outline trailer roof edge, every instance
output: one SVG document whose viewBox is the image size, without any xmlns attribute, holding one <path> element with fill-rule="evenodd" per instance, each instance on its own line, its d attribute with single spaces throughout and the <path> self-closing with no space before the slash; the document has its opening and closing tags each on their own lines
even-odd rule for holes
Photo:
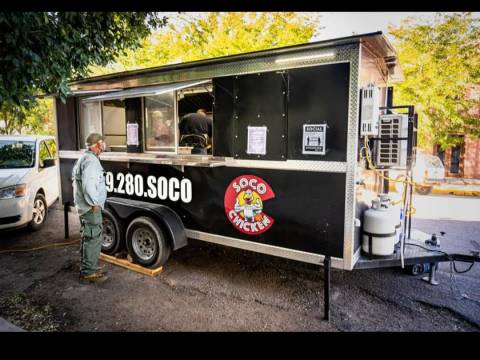
<svg viewBox="0 0 480 360">
<path fill-rule="evenodd" d="M 268 56 L 297 51 L 298 50 L 307 50 L 351 44 L 365 42 L 378 49 L 383 53 L 383 57 L 396 57 L 396 53 L 393 47 L 381 31 L 368 33 L 345 37 L 330 39 L 309 43 L 300 44 L 283 47 L 218 57 L 176 64 L 171 64 L 141 69 L 114 73 L 75 80 L 69 83 L 70 86 L 107 82 L 118 79 L 126 78 L 176 70 L 186 69 L 208 65 L 218 64 Z"/>
</svg>

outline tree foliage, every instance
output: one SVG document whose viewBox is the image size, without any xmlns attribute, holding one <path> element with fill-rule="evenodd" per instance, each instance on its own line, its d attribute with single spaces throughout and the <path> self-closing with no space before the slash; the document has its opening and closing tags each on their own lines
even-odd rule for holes
<svg viewBox="0 0 480 360">
<path fill-rule="evenodd" d="M 73 78 L 86 76 L 88 67 L 93 64 L 105 65 L 127 50 L 136 48 L 141 44 L 141 40 L 150 34 L 151 30 L 166 24 L 166 20 L 154 13 L 138 12 L 54 12 L 11 12 L 9 13 L 0 13 L 0 106 L 4 109 L 9 107 L 26 108 L 35 103 L 32 97 L 37 94 L 58 94 L 64 99 L 68 93 L 67 82 Z"/>
<path fill-rule="evenodd" d="M 480 137 L 480 119 L 472 109 L 478 108 L 480 104 L 478 99 L 472 99 L 467 96 L 468 90 L 472 85 L 480 85 L 480 36 L 479 19 L 474 17 L 469 12 L 460 14 L 437 14 L 434 20 L 429 23 L 420 23 L 414 18 L 406 19 L 399 27 L 389 27 L 390 34 L 394 36 L 394 44 L 399 54 L 399 58 L 405 78 L 403 82 L 396 85 L 395 104 L 414 104 L 419 114 L 419 136 L 420 146 L 430 146 L 435 143 L 444 148 L 455 144 L 459 138 L 451 135 L 458 134 L 466 134 L 476 137 Z"/>
<path fill-rule="evenodd" d="M 53 99 L 49 98 L 37 99 L 34 103 L 30 103 L 28 107 L 4 103 L 0 108 L 0 134 L 8 135 L 11 134 L 33 134 L 54 135 L 55 132 L 53 114 Z"/>
<path fill-rule="evenodd" d="M 92 71 L 96 75 L 163 65 L 171 63 L 177 63 L 230 55 L 309 42 L 319 27 L 319 15 L 311 14 L 305 15 L 291 12 L 255 13 L 231 12 L 226 13 L 210 12 L 202 16 L 195 14 L 181 14 L 164 29 L 155 32 L 144 40 L 141 48 L 129 51 L 124 55 L 117 57 L 116 62 L 104 67 L 92 67 Z"/>
</svg>

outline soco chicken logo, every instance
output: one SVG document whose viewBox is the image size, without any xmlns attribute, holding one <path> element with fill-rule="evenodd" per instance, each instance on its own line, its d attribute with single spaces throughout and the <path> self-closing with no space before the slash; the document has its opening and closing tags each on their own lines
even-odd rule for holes
<svg viewBox="0 0 480 360">
<path fill-rule="evenodd" d="M 224 207 L 228 218 L 232 225 L 238 230 L 249 235 L 258 235 L 268 230 L 274 224 L 274 219 L 263 212 L 263 202 L 276 197 L 270 186 L 262 179 L 253 175 L 243 175 L 234 179 L 230 184 L 226 191 L 224 201 Z"/>
</svg>

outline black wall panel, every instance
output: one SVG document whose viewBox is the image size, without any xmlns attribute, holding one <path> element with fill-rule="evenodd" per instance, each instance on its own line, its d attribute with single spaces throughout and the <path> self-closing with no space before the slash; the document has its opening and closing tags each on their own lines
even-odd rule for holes
<svg viewBox="0 0 480 360">
<path fill-rule="evenodd" d="M 349 63 L 341 63 L 288 70 L 289 76 L 288 127 L 288 159 L 334 161 L 346 161 L 347 133 L 348 128 L 349 68 Z M 328 126 L 326 134 L 326 155 L 302 155 L 303 124 L 322 124 L 326 122 Z"/>
<path fill-rule="evenodd" d="M 57 96 L 56 101 L 56 111 L 57 123 L 59 138 L 58 140 L 59 144 L 59 150 L 78 150 L 77 137 L 77 124 L 76 97 L 71 97 L 67 98 L 65 105 Z"/>
<path fill-rule="evenodd" d="M 214 98 L 213 117 L 213 156 L 233 157 L 233 133 L 234 129 L 233 122 L 233 77 L 223 77 L 219 78 L 213 79 Z"/>
<path fill-rule="evenodd" d="M 70 202 L 73 207 L 73 187 L 71 178 L 73 167 L 77 159 L 72 159 L 60 158 L 60 171 L 61 181 L 62 203 Z"/>
<path fill-rule="evenodd" d="M 234 141 L 234 157 L 244 159 L 286 160 L 286 132 L 287 128 L 286 115 L 286 79 L 285 74 L 274 72 L 253 74 L 234 77 L 234 122 L 235 126 Z M 261 155 L 247 154 L 247 126 L 267 126 L 266 155 Z"/>
<path fill-rule="evenodd" d="M 343 259 L 345 174 L 339 173 L 308 172 L 226 167 L 209 168 L 197 167 L 186 167 L 183 173 L 171 166 L 151 164 L 114 162 L 102 161 L 104 169 L 113 173 L 116 180 L 113 187 L 115 191 L 119 185 L 117 173 L 141 174 L 144 180 L 149 176 L 183 179 L 184 176 L 192 182 L 192 199 L 190 203 L 149 198 L 145 196 L 128 195 L 114 192 L 108 195 L 168 205 L 182 218 L 186 228 L 271 245 L 320 254 L 329 254 Z M 227 217 L 224 205 L 225 194 L 231 182 L 237 177 L 246 174 L 257 176 L 270 185 L 276 196 L 263 203 L 265 213 L 274 218 L 274 225 L 267 231 L 258 235 L 250 235 L 242 233 L 232 225 Z"/>
</svg>

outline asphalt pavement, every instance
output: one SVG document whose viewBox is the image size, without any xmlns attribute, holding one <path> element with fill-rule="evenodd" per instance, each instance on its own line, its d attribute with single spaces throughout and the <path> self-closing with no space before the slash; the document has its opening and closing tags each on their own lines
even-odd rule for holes
<svg viewBox="0 0 480 360">
<path fill-rule="evenodd" d="M 440 285 L 433 286 L 414 276 L 407 275 L 399 268 L 346 271 L 332 270 L 332 302 L 330 323 L 323 320 L 323 269 L 317 266 L 192 240 L 188 246 L 175 252 L 157 277 L 149 277 L 106 263 L 110 279 L 102 285 L 86 285 L 78 283 L 78 245 L 28 252 L 0 254 L 0 297 L 23 293 L 34 303 L 52 306 L 62 331 L 406 331 L 480 331 L 480 267 L 477 263 L 469 273 L 452 275 L 449 262 L 440 264 L 437 275 Z M 413 227 L 428 233 L 444 231 L 445 235 L 440 238 L 442 249 L 449 252 L 470 251 L 480 232 L 478 198 L 461 198 L 457 196 L 423 196 L 415 195 L 416 214 L 413 219 Z M 0 233 L 0 250 L 38 246 L 63 241 L 63 211 L 52 208 L 46 227 L 33 234 L 26 230 Z M 76 215 L 69 214 L 71 238 L 78 238 L 79 224 Z M 469 264 L 457 263 L 458 270 L 465 269 Z"/>
</svg>

